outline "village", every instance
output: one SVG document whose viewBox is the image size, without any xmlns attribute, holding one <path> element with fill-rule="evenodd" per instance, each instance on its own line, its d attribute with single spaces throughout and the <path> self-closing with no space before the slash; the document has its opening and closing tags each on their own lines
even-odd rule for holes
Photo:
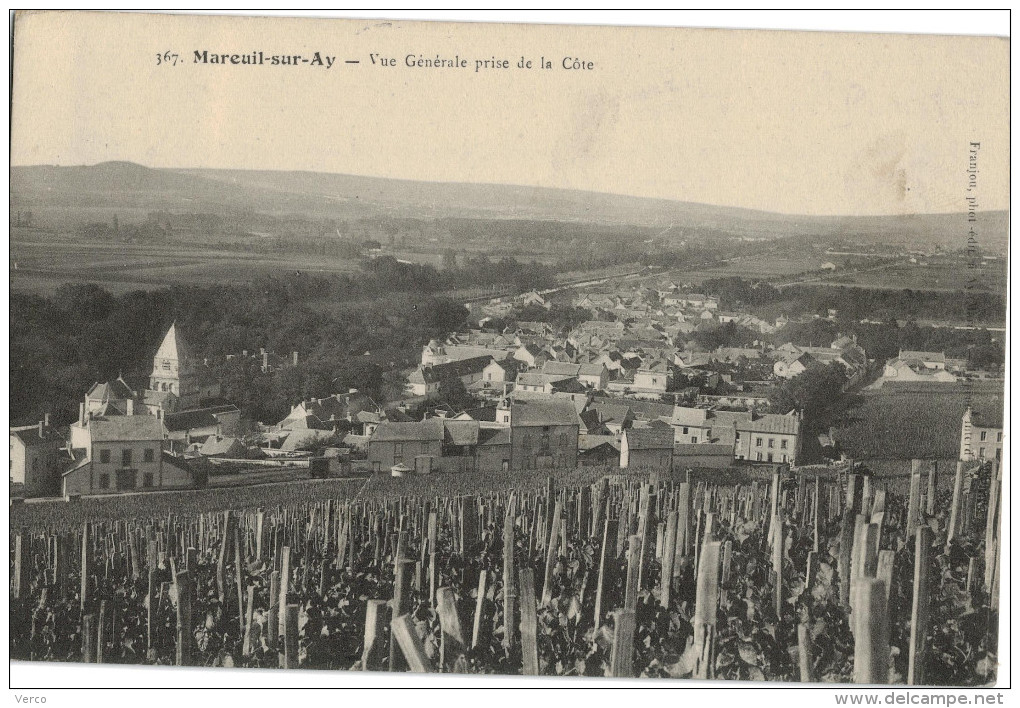
<svg viewBox="0 0 1020 708">
<path fill-rule="evenodd" d="M 802 406 L 782 407 L 784 385 L 828 370 L 843 392 L 869 387 L 947 383 L 986 375 L 941 352 L 905 351 L 883 362 L 874 362 L 851 334 L 805 347 L 789 342 L 774 347 L 773 336 L 793 321 L 783 314 L 770 322 L 751 314 L 722 309 L 719 299 L 663 277 L 656 280 L 608 282 L 571 292 L 536 292 L 468 304 L 471 327 L 423 344 L 418 367 L 398 373 L 405 389 L 394 400 L 378 401 L 353 387 L 326 397 L 294 401 L 283 420 L 251 422 L 236 404 L 226 400 L 208 359 L 199 360 L 176 322 L 170 326 L 154 356 L 145 389 L 133 388 L 123 377 L 96 384 L 82 395 L 77 420 L 65 428 L 52 427 L 49 420 L 10 429 L 12 499 L 86 496 L 285 481 L 299 478 L 566 469 L 597 466 L 612 470 L 726 469 L 762 465 L 796 466 L 845 460 L 831 436 L 806 419 Z M 960 459 L 998 459 L 1002 446 L 1002 412 L 980 415 L 968 408 L 960 427 Z M 269 375 L 299 365 L 299 351 L 282 355 L 264 350 L 239 353 Z M 546 313 L 566 310 L 575 318 L 570 327 Z"/>
</svg>

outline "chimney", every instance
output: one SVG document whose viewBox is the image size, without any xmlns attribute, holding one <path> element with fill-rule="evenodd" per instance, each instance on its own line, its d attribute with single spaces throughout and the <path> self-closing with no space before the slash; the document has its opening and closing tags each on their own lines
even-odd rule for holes
<svg viewBox="0 0 1020 708">
<path fill-rule="evenodd" d="M 262 367 L 264 371 L 268 371 L 268 354 L 263 347 L 261 351 L 262 357 Z"/>
<path fill-rule="evenodd" d="M 297 352 L 296 350 L 292 352 L 292 365 L 296 367 L 297 366 L 298 366 L 299 361 L 299 357 L 298 350 Z"/>
<path fill-rule="evenodd" d="M 133 398 L 127 398 L 126 401 L 126 412 L 128 416 L 134 416 L 134 402 L 135 402 Z"/>
<path fill-rule="evenodd" d="M 264 355 L 267 353 L 265 348 L 264 347 L 260 347 L 260 354 Z"/>
<path fill-rule="evenodd" d="M 248 355 L 248 350 L 246 349 L 245 348 L 242 352 L 242 354 L 246 359 Z"/>
<path fill-rule="evenodd" d="M 49 414 L 48 412 L 44 414 L 44 427 L 49 428 L 50 426 L 50 412 Z"/>
<path fill-rule="evenodd" d="M 86 423 L 85 416 L 85 403 L 83 402 L 79 404 L 79 423 L 81 427 L 84 427 Z"/>
<path fill-rule="evenodd" d="M 39 421 L 38 426 L 38 433 L 40 438 L 44 438 L 44 421 Z"/>
</svg>

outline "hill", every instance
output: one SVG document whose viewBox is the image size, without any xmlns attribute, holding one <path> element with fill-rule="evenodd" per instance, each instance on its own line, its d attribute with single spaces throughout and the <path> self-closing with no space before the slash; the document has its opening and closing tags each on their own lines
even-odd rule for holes
<svg viewBox="0 0 1020 708">
<path fill-rule="evenodd" d="M 20 166 L 11 168 L 11 211 L 29 211 L 56 226 L 73 225 L 116 208 L 126 215 L 159 211 L 220 214 L 257 213 L 327 219 L 360 219 L 386 217 L 430 219 L 451 218 L 553 221 L 640 226 L 661 229 L 677 240 L 719 233 L 751 238 L 802 236 L 862 245 L 892 245 L 929 249 L 937 245 L 953 249 L 966 246 L 966 224 L 963 214 L 926 214 L 883 216 L 796 216 L 731 207 L 574 190 L 494 184 L 440 183 L 309 172 L 191 169 L 154 169 L 127 162 L 109 162 L 91 166 Z M 1005 253 L 1008 213 L 1001 211 L 982 213 L 982 248 Z"/>
</svg>

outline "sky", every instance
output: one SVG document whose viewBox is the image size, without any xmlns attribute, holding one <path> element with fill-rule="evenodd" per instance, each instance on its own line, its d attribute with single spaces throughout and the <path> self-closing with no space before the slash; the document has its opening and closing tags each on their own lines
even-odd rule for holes
<svg viewBox="0 0 1020 708">
<path fill-rule="evenodd" d="M 890 214 L 963 211 L 969 193 L 985 209 L 1008 208 L 1009 130 L 1009 40 L 986 37 L 577 26 L 147 15 L 114 13 L 42 13 L 19 17 L 15 25 L 11 164 L 81 165 L 122 159 L 153 167 L 303 170 L 438 181 L 502 183 L 578 189 L 805 214 Z M 194 63 L 194 52 L 335 56 L 334 67 L 253 67 Z M 468 59 L 467 69 L 409 68 L 406 56 Z M 971 143 L 979 142 L 977 191 L 966 192 Z M 509 60 L 511 68 L 473 70 L 477 59 Z M 590 70 L 563 69 L 564 56 L 594 63 Z M 178 53 L 178 65 L 157 64 L 156 55 Z M 397 66 L 385 68 L 371 62 L 372 56 L 396 59 Z M 541 56 L 552 62 L 552 69 L 537 68 Z M 534 69 L 516 69 L 522 56 Z"/>
</svg>

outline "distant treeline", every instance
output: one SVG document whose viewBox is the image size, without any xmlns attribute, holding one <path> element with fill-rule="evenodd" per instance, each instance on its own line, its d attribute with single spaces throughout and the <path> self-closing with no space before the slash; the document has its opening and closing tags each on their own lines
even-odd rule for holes
<svg viewBox="0 0 1020 708">
<path fill-rule="evenodd" d="M 750 308 L 769 315 L 814 314 L 825 315 L 833 308 L 841 319 L 856 320 L 866 319 L 884 321 L 891 319 L 952 321 L 960 323 L 972 323 L 976 326 L 994 326 L 1005 321 L 1005 294 L 982 291 L 927 291 L 907 289 L 899 290 L 817 285 L 798 285 L 780 289 L 764 282 L 732 277 L 706 280 L 699 287 L 708 293 L 719 296 L 722 306 L 728 309 Z"/>
<path fill-rule="evenodd" d="M 225 382 L 227 399 L 239 404 L 251 419 L 269 421 L 280 418 L 301 397 L 326 395 L 356 387 L 380 397 L 385 370 L 414 364 L 421 344 L 433 337 L 442 337 L 462 326 L 468 314 L 463 305 L 433 296 L 423 288 L 420 270 L 380 259 L 366 273 L 334 278 L 303 276 L 258 279 L 249 284 L 208 287 L 180 286 L 115 296 L 93 284 L 62 285 L 51 299 L 16 292 L 11 294 L 11 383 L 10 412 L 12 420 L 32 422 L 48 412 L 63 424 L 75 418 L 78 404 L 92 384 L 124 375 L 137 378 L 141 388 L 150 370 L 154 353 L 171 322 L 176 321 L 196 357 L 207 360 Z M 285 356 L 298 350 L 300 365 L 278 376 L 263 376 L 257 353 L 261 347 Z M 251 360 L 226 362 L 225 355 L 245 351 L 256 355 Z"/>
</svg>

